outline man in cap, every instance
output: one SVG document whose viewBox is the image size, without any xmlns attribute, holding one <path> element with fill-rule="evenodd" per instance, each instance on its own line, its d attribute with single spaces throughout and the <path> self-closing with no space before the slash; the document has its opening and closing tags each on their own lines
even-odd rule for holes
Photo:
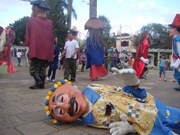
<svg viewBox="0 0 180 135">
<path fill-rule="evenodd" d="M 140 80 L 136 77 L 136 73 L 134 69 L 125 69 L 119 70 L 116 68 L 112 68 L 112 71 L 116 73 L 117 77 L 121 80 L 123 80 L 126 86 L 122 87 L 111 86 L 99 84 L 90 84 L 82 91 L 73 86 L 71 82 L 65 80 L 61 80 L 51 88 L 46 97 L 45 108 L 49 120 L 54 123 L 59 124 L 63 124 L 67 122 L 73 122 L 79 118 L 84 124 L 95 127 L 102 128 L 110 128 L 110 132 L 114 135 L 124 135 L 130 133 L 137 133 L 142 135 L 146 134 L 153 135 L 158 135 L 162 134 L 171 135 L 174 133 L 171 128 L 180 129 L 180 110 L 165 105 L 146 91 L 145 89 L 139 88 Z"/>
<path fill-rule="evenodd" d="M 172 23 L 173 24 L 169 24 L 169 28 L 170 36 L 174 37 L 173 38 L 172 45 L 172 55 L 171 68 L 172 66 L 175 70 L 174 71 L 174 77 L 178 83 L 180 85 L 180 14 L 177 14 L 174 19 Z M 179 87 L 175 88 L 175 90 L 180 91 L 180 86 Z"/>
<path fill-rule="evenodd" d="M 48 63 L 49 61 L 53 61 L 54 45 L 53 25 L 52 21 L 46 18 L 46 16 L 49 9 L 50 11 L 50 6 L 44 1 L 40 1 L 42 0 L 38 1 L 33 1 L 31 2 L 32 8 L 32 13 L 30 18 L 28 18 L 26 26 L 26 44 L 29 48 L 30 70 L 30 75 L 33 76 L 34 80 L 35 80 L 35 84 L 29 87 L 31 89 L 43 89 L 44 87 L 45 80 L 46 74 L 46 68 L 48 67 Z"/>
</svg>

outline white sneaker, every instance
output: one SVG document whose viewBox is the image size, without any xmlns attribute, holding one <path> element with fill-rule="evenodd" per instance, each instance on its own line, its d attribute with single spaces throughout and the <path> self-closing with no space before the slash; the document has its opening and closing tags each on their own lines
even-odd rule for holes
<svg viewBox="0 0 180 135">
<path fill-rule="evenodd" d="M 51 81 L 55 83 L 55 79 L 51 79 L 53 80 Z"/>
<path fill-rule="evenodd" d="M 46 77 L 46 80 L 49 81 L 50 80 L 49 77 Z"/>
</svg>

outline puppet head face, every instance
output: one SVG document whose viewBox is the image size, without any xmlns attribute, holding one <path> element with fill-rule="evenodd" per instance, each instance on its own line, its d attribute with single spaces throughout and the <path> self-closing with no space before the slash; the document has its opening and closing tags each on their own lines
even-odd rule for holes
<svg viewBox="0 0 180 135">
<path fill-rule="evenodd" d="M 72 122 L 76 120 L 80 117 L 87 112 L 88 108 L 88 104 L 84 95 L 82 92 L 73 86 L 72 87 L 71 82 L 64 83 L 64 85 L 62 81 L 60 81 L 53 87 L 57 87 L 53 93 L 47 95 L 51 95 L 49 97 L 48 106 L 46 106 L 47 114 L 50 119 L 54 121 L 51 122 L 55 123 L 59 122 L 61 123 Z M 59 87 L 56 85 L 60 85 Z M 52 92 L 47 92 L 50 93 Z M 51 89 L 52 91 L 52 88 Z"/>
</svg>

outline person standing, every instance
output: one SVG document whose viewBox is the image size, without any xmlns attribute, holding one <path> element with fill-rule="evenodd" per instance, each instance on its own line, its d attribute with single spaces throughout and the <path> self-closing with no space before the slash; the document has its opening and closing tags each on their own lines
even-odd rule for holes
<svg viewBox="0 0 180 135">
<path fill-rule="evenodd" d="M 149 37 L 150 33 L 148 31 L 144 31 L 141 35 L 138 42 L 138 47 L 137 49 L 134 63 L 133 68 L 136 72 L 136 76 L 139 78 L 143 78 L 143 77 L 144 71 L 143 73 L 145 66 L 145 64 L 149 64 L 148 53 L 148 52 L 150 45 Z"/>
<path fill-rule="evenodd" d="M 117 67 L 118 62 L 119 58 L 119 53 L 117 49 L 115 49 L 117 48 L 113 49 L 112 57 L 111 68 L 113 67 Z"/>
<path fill-rule="evenodd" d="M 172 23 L 173 24 L 169 24 L 169 28 L 170 36 L 174 37 L 173 38 L 172 43 L 172 56 L 171 65 L 170 65 L 173 69 L 174 67 L 174 77 L 179 85 L 177 88 L 173 88 L 177 91 L 180 91 L 180 14 L 176 14 L 176 15 Z"/>
<path fill-rule="evenodd" d="M 56 41 L 55 40 L 54 49 L 54 57 L 53 61 L 49 62 L 49 68 L 48 73 L 46 79 L 48 81 L 49 81 L 51 77 L 51 81 L 54 82 L 55 82 L 56 72 L 56 71 L 58 67 L 59 56 L 60 50 L 57 44 L 56 45 Z M 51 75 L 52 73 L 52 77 Z"/>
<path fill-rule="evenodd" d="M 87 49 L 83 48 L 81 49 L 80 50 L 80 55 L 79 53 L 82 63 L 81 72 L 84 72 L 84 70 L 86 63 L 87 59 L 86 54 L 86 50 Z"/>
<path fill-rule="evenodd" d="M 21 58 L 22 54 L 20 50 L 18 50 L 17 54 L 18 66 L 22 66 L 20 65 L 21 61 Z"/>
<path fill-rule="evenodd" d="M 104 27 L 104 25 L 102 21 L 96 18 L 92 18 L 88 20 L 85 25 L 85 29 L 88 29 L 89 35 L 89 36 L 86 40 L 86 50 L 87 60 L 86 69 L 89 69 L 90 67 L 90 72 L 89 77 L 90 75 L 91 80 L 98 80 L 100 76 L 101 77 L 106 76 L 108 73 L 103 64 L 104 64 L 104 43 L 102 37 L 102 31 Z"/>
<path fill-rule="evenodd" d="M 69 75 L 71 75 L 71 79 L 70 80 L 71 82 L 75 82 L 76 78 L 76 68 L 77 68 L 76 64 L 77 58 L 77 54 L 79 49 L 79 45 L 76 39 L 75 38 L 77 34 L 77 31 L 70 30 L 69 32 L 68 30 L 68 39 L 65 44 L 64 50 L 62 54 L 62 56 L 65 56 L 65 66 L 64 75 L 64 79 L 69 80 Z"/>
<path fill-rule="evenodd" d="M 165 54 L 162 54 L 160 59 L 159 66 L 159 79 L 160 81 L 163 73 L 164 79 L 165 82 L 166 80 L 166 69 L 165 64 L 166 62 L 166 58 Z"/>
<path fill-rule="evenodd" d="M 30 75 L 33 76 L 34 80 L 35 80 L 35 84 L 29 87 L 31 89 L 43 89 L 44 87 L 45 80 L 46 76 L 46 68 L 48 67 L 49 61 L 53 61 L 54 47 L 54 41 L 53 28 L 53 24 L 51 20 L 47 19 L 46 15 L 47 15 L 48 10 L 50 10 L 50 6 L 44 1 L 33 1 L 30 3 L 32 6 L 32 14 L 30 18 L 28 18 L 26 26 L 26 40 L 25 42 L 28 47 L 29 47 L 29 51 L 30 67 L 29 66 Z"/>
</svg>

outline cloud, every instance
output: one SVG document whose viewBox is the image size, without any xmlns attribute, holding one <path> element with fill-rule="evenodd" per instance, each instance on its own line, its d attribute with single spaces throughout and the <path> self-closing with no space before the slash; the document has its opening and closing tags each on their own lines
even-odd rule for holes
<svg viewBox="0 0 180 135">
<path fill-rule="evenodd" d="M 117 0 L 118 3 L 122 3 L 124 1 L 122 0 Z"/>
</svg>

